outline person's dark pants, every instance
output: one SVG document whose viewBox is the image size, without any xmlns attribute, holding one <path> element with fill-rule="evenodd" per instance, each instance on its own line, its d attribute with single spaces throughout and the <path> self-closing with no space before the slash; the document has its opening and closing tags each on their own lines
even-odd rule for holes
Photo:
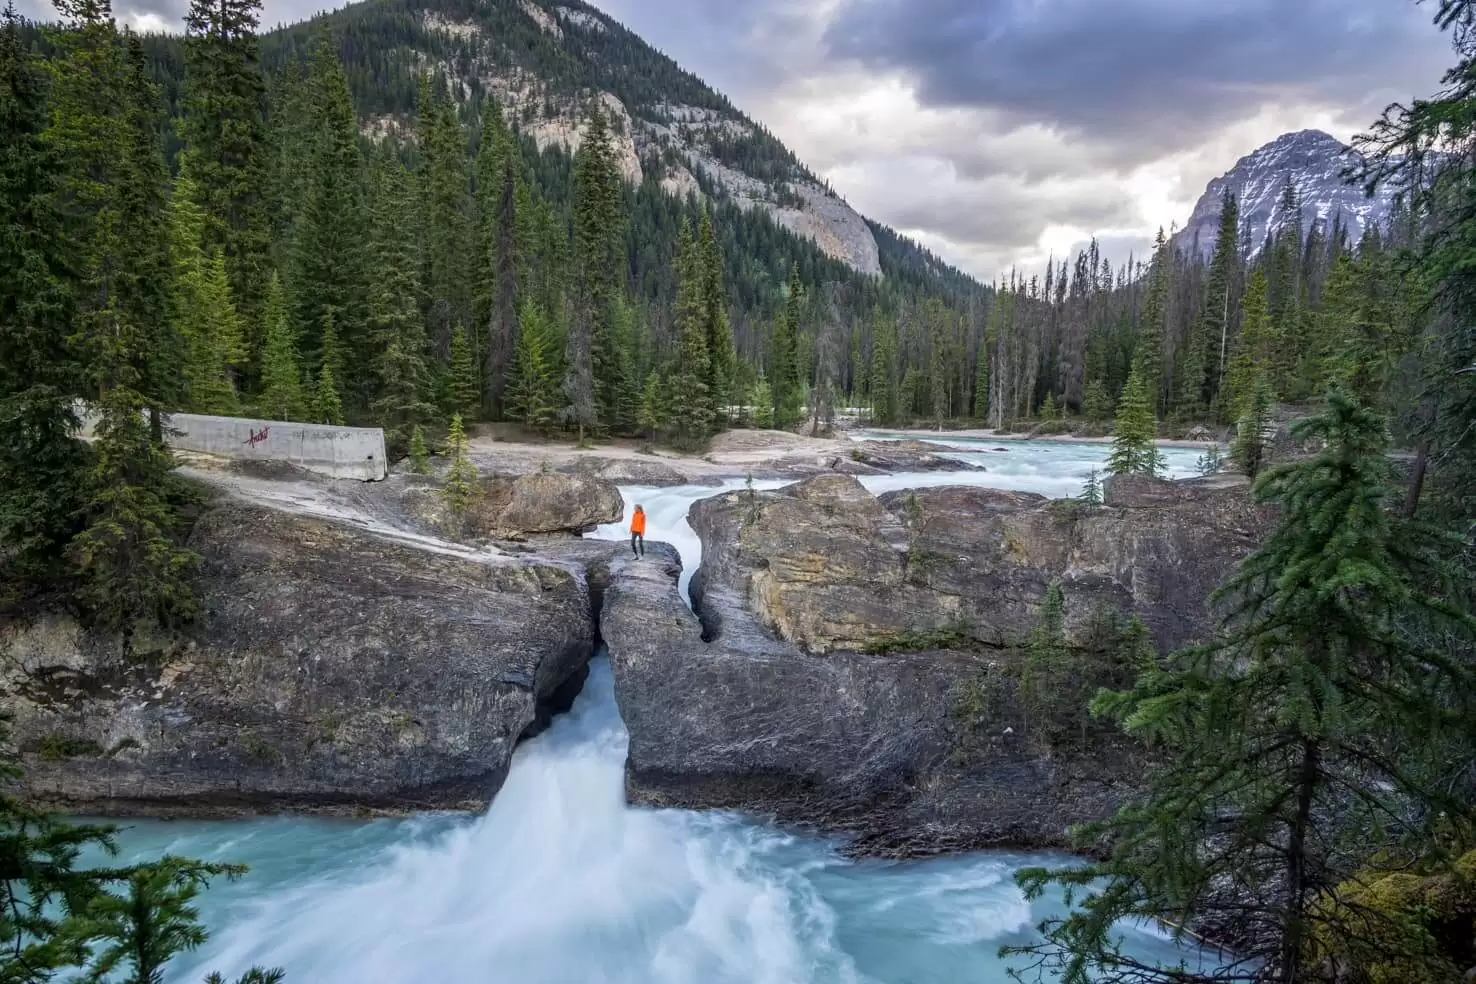
<svg viewBox="0 0 1476 984">
<path fill-rule="evenodd" d="M 644 557 L 644 534 L 633 532 L 631 536 L 631 544 L 633 555 L 640 557 Z"/>
</svg>

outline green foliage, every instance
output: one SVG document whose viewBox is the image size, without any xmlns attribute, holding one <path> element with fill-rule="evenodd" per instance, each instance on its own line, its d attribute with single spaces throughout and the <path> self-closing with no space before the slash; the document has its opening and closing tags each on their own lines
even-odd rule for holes
<svg viewBox="0 0 1476 984">
<path fill-rule="evenodd" d="M 1157 422 L 1154 416 L 1148 388 L 1140 369 L 1134 368 L 1117 410 L 1112 450 L 1108 463 L 1108 472 L 1113 475 L 1132 474 L 1158 475 L 1163 469 L 1163 459 L 1156 445 Z"/>
<path fill-rule="evenodd" d="M 369 222 L 365 202 L 364 165 L 358 142 L 358 124 L 344 71 L 327 36 L 314 46 L 309 74 L 302 92 L 306 137 L 305 158 L 297 164 L 303 169 L 301 211 L 291 231 L 289 276 L 299 337 L 322 390 L 324 362 L 345 358 L 360 367 L 372 360 L 364 310 Z M 335 391 L 343 378 L 344 363 L 333 364 L 328 375 Z M 330 419 L 320 397 L 318 411 L 319 420 Z M 322 334 L 330 323 L 337 331 L 331 339 Z"/>
<path fill-rule="evenodd" d="M 918 652 L 934 650 L 965 650 L 977 648 L 978 642 L 967 623 L 955 622 L 939 628 L 920 629 L 889 634 L 870 640 L 861 647 L 862 652 L 877 654 L 900 652 Z"/>
<path fill-rule="evenodd" d="M 246 363 L 247 355 L 241 323 L 231 296 L 223 254 L 217 252 L 212 259 L 194 261 L 180 279 L 180 298 L 183 305 L 181 327 L 188 349 L 185 367 L 185 382 L 190 409 L 200 413 L 234 415 L 241 411 L 235 379 Z"/>
<path fill-rule="evenodd" d="M 1470 943 L 1476 930 L 1476 851 L 1471 851 L 1449 864 L 1430 870 L 1362 870 L 1326 894 L 1321 901 L 1333 926 L 1362 925 L 1359 932 L 1332 933 L 1323 925 L 1307 947 L 1312 956 L 1345 968 L 1349 978 L 1376 984 L 1404 984 L 1415 980 L 1432 984 L 1459 984 L 1465 980 L 1464 968 L 1470 959 Z"/>
<path fill-rule="evenodd" d="M 671 380 L 671 419 L 679 444 L 693 448 L 708 436 L 712 420 L 712 395 L 707 386 L 711 375 L 704 293 L 707 280 L 702 256 L 688 229 L 682 229 L 679 251 L 679 275 L 681 279 L 674 315 L 678 341 L 677 356 Z"/>
<path fill-rule="evenodd" d="M 1231 448 L 1231 459 L 1244 473 L 1254 478 L 1264 470 L 1270 455 L 1270 444 L 1275 430 L 1272 422 L 1273 396 L 1269 383 L 1264 376 L 1258 374 L 1252 379 L 1250 393 L 1236 425 L 1236 432 Z"/>
<path fill-rule="evenodd" d="M 1042 422 L 1051 423 L 1059 422 L 1065 419 L 1064 411 L 1056 402 L 1053 394 L 1048 392 L 1037 414 Z"/>
<path fill-rule="evenodd" d="M 1102 484 L 1097 470 L 1093 467 L 1077 498 L 1078 501 L 1088 506 L 1101 506 L 1104 500 Z"/>
<path fill-rule="evenodd" d="M 507 390 L 506 401 L 507 415 L 531 429 L 544 430 L 554 421 L 558 398 L 556 369 L 554 363 L 554 343 L 545 316 L 530 302 L 525 302 L 521 315 L 511 383 Z"/>
<path fill-rule="evenodd" d="M 305 396 L 295 338 L 289 322 L 289 312 L 284 290 L 275 271 L 270 277 L 267 296 L 263 308 L 265 346 L 261 366 L 261 393 L 257 400 L 259 413 L 269 419 L 288 421 L 300 420 L 309 414 L 308 402 Z"/>
<path fill-rule="evenodd" d="M 86 527 L 72 542 L 71 550 L 81 583 L 78 594 L 95 622 L 106 629 L 126 634 L 139 624 L 173 626 L 192 619 L 198 610 L 194 579 L 199 557 L 182 547 L 183 531 L 173 499 L 183 493 L 172 473 L 172 456 L 153 439 L 140 395 L 120 385 L 111 389 L 101 404 L 95 447 L 96 460 L 89 477 L 84 508 Z"/>
<path fill-rule="evenodd" d="M 598 104 L 589 108 L 589 126 L 575 163 L 573 202 L 573 316 L 568 336 L 563 389 L 565 404 L 561 414 L 566 422 L 578 426 L 581 443 L 588 429 L 619 424 L 617 408 L 635 386 L 628 376 L 628 349 L 623 349 L 615 330 L 616 297 L 619 290 L 624 238 L 624 195 L 606 119 Z"/>
<path fill-rule="evenodd" d="M 1271 468 L 1256 482 L 1256 498 L 1279 507 L 1275 529 L 1214 597 L 1227 611 L 1220 637 L 1143 673 L 1131 690 L 1098 696 L 1094 709 L 1172 753 L 1149 776 L 1147 793 L 1107 822 L 1081 830 L 1082 843 L 1111 843 L 1107 859 L 1067 870 L 1022 872 L 1020 879 L 1031 899 L 1056 882 L 1077 893 L 1078 908 L 1045 924 L 1045 942 L 1011 951 L 1033 957 L 1037 970 L 1071 981 L 1194 981 L 1210 979 L 1172 964 L 1142 963 L 1123 953 L 1117 925 L 1136 918 L 1182 925 L 1186 918 L 1257 927 L 1237 954 L 1266 968 L 1272 981 L 1313 979 L 1329 954 L 1353 952 L 1370 939 L 1366 921 L 1345 918 L 1324 901 L 1377 843 L 1395 865 L 1440 863 L 1446 842 L 1467 843 L 1476 832 L 1476 810 L 1457 788 L 1455 748 L 1472 748 L 1476 670 L 1451 654 L 1476 640 L 1476 619 L 1446 603 L 1459 573 L 1441 559 L 1452 538 L 1388 514 L 1388 436 L 1381 419 L 1334 391 L 1324 415 L 1296 425 L 1296 438 L 1322 442 L 1323 450 L 1306 461 Z"/>
<path fill-rule="evenodd" d="M 252 0 L 192 0 L 186 19 L 184 92 L 179 130 L 184 143 L 179 170 L 188 177 L 189 194 L 201 210 L 202 224 L 198 241 L 207 254 L 222 253 L 229 276 L 228 289 L 243 304 L 247 320 L 254 322 L 259 298 L 270 277 L 271 220 L 267 209 L 268 144 L 266 126 L 266 82 L 259 65 L 259 44 L 255 33 L 260 5 Z"/>
<path fill-rule="evenodd" d="M 657 371 L 653 370 L 648 375 L 643 389 L 639 417 L 639 423 L 643 430 L 648 431 L 652 440 L 656 440 L 659 434 L 667 427 L 670 420 L 669 402 L 665 381 Z"/>
<path fill-rule="evenodd" d="M 56 200 L 62 163 L 53 144 L 43 135 L 47 123 L 44 78 L 20 35 L 20 24 L 9 10 L 0 29 L 0 161 L 0 224 L 6 246 L 0 250 L 0 541 L 7 545 L 0 560 L 0 598 L 13 589 L 28 591 L 50 587 L 65 575 L 62 550 L 74 534 L 87 457 L 85 448 L 72 438 L 79 424 L 71 400 L 81 387 L 84 368 L 69 338 L 77 246 Z"/>
<path fill-rule="evenodd" d="M 760 371 L 749 394 L 749 403 L 753 408 L 752 419 L 753 427 L 761 429 L 771 429 L 774 425 L 774 401 L 773 392 L 766 376 Z"/>
<path fill-rule="evenodd" d="M 419 304 L 421 289 L 417 268 L 420 259 L 413 229 L 408 227 L 407 218 L 414 208 L 415 194 L 411 177 L 404 167 L 382 150 L 373 164 L 371 192 L 371 269 L 373 275 L 368 297 L 368 329 L 374 356 L 372 367 L 376 393 L 369 406 L 377 422 L 384 428 L 391 453 L 404 448 L 412 432 L 437 416 L 431 401 L 432 382 L 424 317 Z M 467 367 L 462 365 L 459 398 L 464 402 L 477 402 L 477 393 L 467 391 Z M 461 362 L 470 361 L 470 352 L 461 353 Z"/>
<path fill-rule="evenodd" d="M 440 495 L 454 515 L 461 516 L 468 510 L 478 492 L 477 473 L 468 456 L 468 441 L 460 415 L 453 415 L 446 443 L 446 453 L 451 463 Z"/>
<path fill-rule="evenodd" d="M 450 357 L 445 386 L 445 411 L 449 414 L 459 414 L 468 420 L 476 420 L 480 414 L 481 398 L 481 386 L 467 333 L 459 323 L 453 330 L 451 338 Z"/>
<path fill-rule="evenodd" d="M 425 276 L 427 330 L 437 352 L 444 360 L 454 343 L 454 332 L 472 318 L 471 276 L 468 267 L 471 237 L 468 221 L 471 212 L 466 142 L 456 112 L 441 86 L 422 74 L 419 82 L 418 105 L 418 130 L 421 135 L 422 162 L 421 183 L 426 199 L 424 228 Z M 467 414 L 473 419 L 474 404 L 464 399 L 446 409 Z M 474 406 L 480 407 L 480 386 Z"/>
<path fill-rule="evenodd" d="M 1218 444 L 1210 444 L 1196 461 L 1196 469 L 1201 476 L 1207 477 L 1216 474 L 1222 469 L 1224 462 L 1224 456 Z"/>
<path fill-rule="evenodd" d="M 418 424 L 413 427 L 410 438 L 408 450 L 408 456 L 411 462 L 411 471 L 416 474 L 425 475 L 429 470 L 429 453 L 426 442 L 423 428 Z"/>
<path fill-rule="evenodd" d="M 0 897 L 0 980 L 20 984 L 44 984 L 55 979 L 118 980 L 134 984 L 162 984 L 166 962 L 177 953 L 197 948 L 207 938 L 192 902 L 212 878 L 236 878 L 246 870 L 239 865 L 213 864 L 169 856 L 155 862 L 124 867 L 80 867 L 84 851 L 115 855 L 114 831 L 110 827 L 70 823 L 29 808 L 8 794 L 0 794 L 0 866 L 5 876 Z M 98 754 L 96 744 L 52 736 L 42 747 L 42 758 Z M 282 981 L 281 971 L 253 968 L 242 981 L 271 984 Z M 0 773 L 8 782 L 21 775 L 9 754 L 0 758 Z M 0 727 L 0 741 L 9 744 L 9 735 Z"/>
<path fill-rule="evenodd" d="M 1086 385 L 1084 393 L 1082 411 L 1087 420 L 1093 423 L 1102 423 L 1109 419 L 1112 413 L 1112 404 L 1105 387 L 1100 379 L 1092 379 Z"/>
<path fill-rule="evenodd" d="M 333 316 L 330 310 L 324 314 L 320 339 L 320 355 L 321 363 L 314 395 L 313 408 L 315 422 L 322 424 L 342 425 L 346 423 L 338 381 L 338 373 L 334 366 L 339 364 L 337 339 Z"/>
<path fill-rule="evenodd" d="M 42 760 L 54 762 L 77 757 L 94 757 L 101 756 L 104 750 L 96 741 L 65 734 L 53 733 L 44 737 L 39 745 L 38 753 Z"/>
</svg>

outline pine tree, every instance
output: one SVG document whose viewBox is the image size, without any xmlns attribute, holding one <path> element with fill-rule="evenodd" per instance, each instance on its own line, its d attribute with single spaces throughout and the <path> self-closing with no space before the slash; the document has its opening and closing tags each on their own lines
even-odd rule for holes
<svg viewBox="0 0 1476 984">
<path fill-rule="evenodd" d="M 1134 355 L 1134 368 L 1138 370 L 1147 389 L 1151 407 L 1156 413 L 1163 371 L 1162 366 L 1162 353 L 1166 327 L 1167 311 L 1173 273 L 1173 251 L 1161 227 L 1157 233 L 1140 328 Z"/>
<path fill-rule="evenodd" d="M 476 250 L 489 260 L 481 275 L 485 300 L 481 305 L 488 326 L 487 357 L 485 375 L 487 409 L 494 419 L 502 419 L 505 412 L 504 401 L 517 343 L 520 257 L 517 229 L 520 215 L 514 149 L 499 107 L 493 102 L 484 107 L 482 141 L 478 156 L 478 185 L 480 228 Z"/>
<path fill-rule="evenodd" d="M 320 331 L 330 313 L 336 330 L 335 342 L 353 365 L 368 365 L 374 358 L 365 318 L 368 223 L 364 199 L 363 162 L 359 147 L 358 123 L 344 70 L 330 41 L 321 37 L 313 50 L 306 97 L 312 137 L 308 155 L 302 212 L 293 235 L 291 287 L 299 336 L 310 366 L 320 372 L 326 347 Z M 343 365 L 334 365 L 331 375 L 341 381 Z"/>
<path fill-rule="evenodd" d="M 873 338 L 873 355 L 871 369 L 872 422 L 877 425 L 886 426 L 894 423 L 897 415 L 897 401 L 894 383 L 895 365 L 895 345 L 894 328 L 882 313 L 878 311 Z"/>
<path fill-rule="evenodd" d="M 477 474 L 469 459 L 467 439 L 460 414 L 452 416 L 448 434 L 446 452 L 451 462 L 441 494 L 448 507 L 457 516 L 464 514 L 477 494 Z"/>
<path fill-rule="evenodd" d="M 574 181 L 573 290 L 573 319 L 569 333 L 563 390 L 565 399 L 564 419 L 579 428 L 581 442 L 587 429 L 608 424 L 622 386 L 628 394 L 633 381 L 621 377 L 617 363 L 619 354 L 612 337 L 615 298 L 621 287 L 625 258 L 624 240 L 623 189 L 604 113 L 597 105 L 591 105 L 589 126 L 576 157 Z"/>
<path fill-rule="evenodd" d="M 208 936 L 192 903 L 214 877 L 236 878 L 245 872 L 244 866 L 207 863 L 168 855 L 156 863 L 132 868 L 122 879 L 122 893 L 104 892 L 97 895 L 87 910 L 87 930 L 98 939 L 89 962 L 90 979 L 103 980 L 129 967 L 129 984 L 163 984 L 166 963 L 179 953 L 196 949 L 204 943 Z"/>
<path fill-rule="evenodd" d="M 1237 420 L 1243 413 L 1254 388 L 1260 368 L 1270 365 L 1274 357 L 1273 334 L 1268 305 L 1268 280 L 1263 270 L 1257 268 L 1248 283 L 1245 296 L 1241 335 L 1236 344 L 1228 372 L 1222 405 L 1230 420 Z"/>
<path fill-rule="evenodd" d="M 411 471 L 415 474 L 423 475 L 428 473 L 429 467 L 429 453 L 426 442 L 423 427 L 417 423 L 412 429 L 408 447 L 408 456 L 411 462 Z"/>
<path fill-rule="evenodd" d="M 704 212 L 699 229 L 697 246 L 701 253 L 703 319 L 709 366 L 705 379 L 710 406 L 709 411 L 713 428 L 719 430 L 728 427 L 728 395 L 732 393 L 736 367 L 736 356 L 727 308 L 728 302 L 723 273 L 723 256 L 708 212 Z"/>
<path fill-rule="evenodd" d="M 471 213 L 466 158 L 466 142 L 454 107 L 446 97 L 440 83 L 421 76 L 418 105 L 424 162 L 423 185 L 426 201 L 425 238 L 427 325 L 432 344 L 440 360 L 449 358 L 453 331 L 473 316 L 468 288 L 471 278 L 467 263 L 471 235 L 465 218 Z"/>
<path fill-rule="evenodd" d="M 265 347 L 262 360 L 261 393 L 257 401 L 259 412 L 268 419 L 288 421 L 300 420 L 309 414 L 302 384 L 302 374 L 294 336 L 289 321 L 288 304 L 279 278 L 274 271 L 268 283 L 267 295 L 263 308 Z"/>
<path fill-rule="evenodd" d="M 192 264 L 180 282 L 178 295 L 187 307 L 181 313 L 181 327 L 188 349 L 184 373 L 189 408 L 199 413 L 233 415 L 241 411 L 235 380 L 247 357 L 241 323 L 231 296 L 223 255 L 218 251 L 210 261 Z"/>
<path fill-rule="evenodd" d="M 797 265 L 791 269 L 784 310 L 775 323 L 771 359 L 772 377 L 771 384 L 774 396 L 774 426 L 782 428 L 791 426 L 798 421 L 806 374 L 802 361 L 800 347 L 800 334 L 803 315 L 804 293 Z"/>
<path fill-rule="evenodd" d="M 1317 456 L 1267 471 L 1254 486 L 1257 499 L 1279 506 L 1275 528 L 1214 598 L 1227 612 L 1220 637 L 1142 675 L 1131 691 L 1098 697 L 1093 708 L 1170 753 L 1149 775 L 1147 793 L 1107 822 L 1080 831 L 1082 843 L 1111 844 L 1106 860 L 1063 870 L 1020 873 L 1030 899 L 1055 882 L 1079 891 L 1077 909 L 1045 924 L 1045 942 L 1021 948 L 1044 975 L 1107 982 L 1194 982 L 1222 978 L 1178 963 L 1135 960 L 1121 952 L 1118 926 L 1139 920 L 1253 926 L 1235 952 L 1260 980 L 1282 984 L 1318 979 L 1333 956 L 1358 951 L 1389 915 L 1328 904 L 1344 866 L 1369 848 L 1376 834 L 1391 868 L 1441 861 L 1443 833 L 1455 832 L 1459 844 L 1476 825 L 1472 804 L 1449 783 L 1458 766 L 1442 750 L 1471 740 L 1476 709 L 1476 670 L 1448 654 L 1476 639 L 1472 616 L 1440 599 L 1453 598 L 1452 570 L 1439 559 L 1447 537 L 1386 513 L 1390 467 L 1383 421 L 1336 392 L 1323 416 L 1295 425 L 1298 439 L 1326 442 Z"/>
<path fill-rule="evenodd" d="M 419 301 L 422 292 L 417 272 L 420 256 L 408 219 L 416 207 L 410 174 L 383 146 L 375 159 L 372 174 L 371 213 L 371 282 L 367 305 L 368 327 L 375 355 L 371 367 L 376 385 L 370 408 L 375 420 L 385 429 L 388 446 L 396 452 L 404 449 L 415 428 L 431 421 L 437 414 L 431 402 L 432 383 L 424 318 Z"/>
<path fill-rule="evenodd" d="M 507 414 L 530 429 L 544 430 L 554 421 L 558 399 L 557 373 L 553 362 L 554 344 L 549 331 L 546 319 L 532 302 L 525 302 L 521 316 L 511 382 L 507 392 Z"/>
<path fill-rule="evenodd" d="M 467 334 L 463 326 L 457 325 L 453 330 L 451 343 L 450 356 L 445 385 L 444 408 L 447 414 L 457 414 L 468 420 L 475 420 L 478 416 L 481 399 L 481 387 Z"/>
<path fill-rule="evenodd" d="M 174 626 L 191 620 L 198 610 L 194 582 L 199 557 L 179 545 L 183 533 L 171 494 L 179 494 L 172 455 L 153 439 L 141 396 L 126 384 L 131 374 L 116 367 L 104 370 L 111 378 L 100 404 L 95 444 L 95 462 L 88 482 L 85 506 L 86 528 L 71 542 L 70 551 L 82 582 L 78 595 L 96 625 L 129 638 L 136 626 Z"/>
<path fill-rule="evenodd" d="M 1251 385 L 1251 392 L 1236 426 L 1236 433 L 1231 449 L 1231 458 L 1240 469 L 1253 478 L 1260 474 L 1268 461 L 1270 440 L 1273 432 L 1271 417 L 1274 405 L 1274 397 L 1264 373 L 1257 373 Z"/>
<path fill-rule="evenodd" d="M 651 441 L 655 441 L 666 427 L 670 418 L 665 382 L 658 371 L 652 370 L 648 375 L 643 389 L 639 420 L 640 426 L 649 433 Z"/>
<path fill-rule="evenodd" d="M 748 401 L 753 408 L 753 427 L 760 429 L 768 429 L 774 427 L 774 419 L 773 415 L 774 399 L 772 388 L 765 374 L 760 372 L 755 381 Z"/>
<path fill-rule="evenodd" d="M 1181 404 L 1194 397 L 1187 405 L 1190 410 L 1197 411 L 1214 404 L 1224 386 L 1232 327 L 1232 302 L 1235 292 L 1235 279 L 1240 269 L 1238 215 L 1239 207 L 1235 195 L 1227 188 L 1223 195 L 1218 229 L 1206 287 L 1204 308 L 1195 340 L 1200 349 L 1186 358 L 1185 388 L 1181 390 Z M 1199 394 L 1195 398 L 1193 390 L 1196 372 L 1203 369 Z"/>
<path fill-rule="evenodd" d="M 1060 580 L 1053 580 L 1048 586 L 1027 641 L 1019 669 L 1018 690 L 1022 709 L 1025 713 L 1027 730 L 1035 730 L 1049 742 L 1055 729 L 1050 712 L 1065 685 L 1069 659 L 1065 631 L 1065 604 Z"/>
<path fill-rule="evenodd" d="M 1090 472 L 1087 480 L 1084 484 L 1077 498 L 1081 502 L 1090 506 L 1102 505 L 1104 500 L 1102 485 L 1097 471 L 1094 467 Z"/>
<path fill-rule="evenodd" d="M 1163 468 L 1162 457 L 1155 444 L 1157 425 L 1147 384 L 1140 370 L 1135 366 L 1130 376 L 1117 410 L 1112 451 L 1108 463 L 1108 472 L 1113 475 L 1134 474 L 1157 475 Z"/>
<path fill-rule="evenodd" d="M 267 207 L 268 145 L 265 121 L 266 84 L 260 68 L 257 29 L 260 0 L 192 0 L 186 19 L 183 113 L 179 127 L 184 146 L 179 167 L 191 181 L 190 190 L 206 216 L 201 243 L 207 253 L 224 252 L 231 290 L 248 322 L 257 322 L 258 300 L 266 286 L 270 264 L 271 222 Z"/>
<path fill-rule="evenodd" d="M 61 164 L 53 144 L 43 135 L 47 124 L 44 80 L 20 34 L 20 22 L 8 6 L 0 30 L 0 167 L 0 225 L 6 246 L 0 250 L 0 445 L 0 543 L 6 544 L 0 564 L 0 582 L 43 589 L 62 576 L 61 550 L 74 533 L 86 456 L 83 444 L 73 439 L 79 424 L 71 400 L 82 390 L 82 365 L 68 341 L 77 250 L 56 200 Z M 11 942 L 0 934 L 0 947 L 9 950 Z"/>
<path fill-rule="evenodd" d="M 1111 401 L 1102 380 L 1098 378 L 1092 378 L 1087 383 L 1084 389 L 1082 412 L 1085 418 L 1092 423 L 1100 423 L 1106 421 L 1112 413 Z"/>
<path fill-rule="evenodd" d="M 974 390 L 973 417 L 981 421 L 987 420 L 989 413 L 990 389 L 990 378 L 988 349 L 987 342 L 982 340 L 976 358 Z"/>
<path fill-rule="evenodd" d="M 1039 417 L 1042 422 L 1052 423 L 1064 420 L 1064 414 L 1056 402 L 1053 393 L 1048 392 L 1039 410 Z"/>
<path fill-rule="evenodd" d="M 707 437 L 711 423 L 711 400 L 708 388 L 710 361 L 707 345 L 708 338 L 704 292 L 706 277 L 703 257 L 688 228 L 683 227 L 679 239 L 677 265 L 678 289 L 673 311 L 674 328 L 678 337 L 678 350 L 671 381 L 672 400 L 671 417 L 678 440 L 684 446 L 695 446 Z"/>
<path fill-rule="evenodd" d="M 0 902 L 0 979 L 16 984 L 39 984 L 58 979 L 119 980 L 156 984 L 163 979 L 163 964 L 180 949 L 179 942 L 202 943 L 205 934 L 188 902 L 190 881 L 197 888 L 216 875 L 233 877 L 245 870 L 238 866 L 209 864 L 172 856 L 152 863 L 127 866 L 82 867 L 81 861 L 88 852 L 104 857 L 117 851 L 114 828 L 65 821 L 25 805 L 9 795 L 0 795 L 0 843 L 5 844 L 6 889 Z M 281 984 L 282 972 L 252 968 L 236 984 Z M 11 754 L 0 754 L 0 775 L 8 786 L 22 775 Z M 0 725 L 0 742 L 11 748 L 11 737 Z M 220 983 L 219 974 L 208 979 Z"/>
<path fill-rule="evenodd" d="M 346 422 L 338 380 L 341 364 L 334 319 L 331 311 L 326 311 L 322 317 L 320 339 L 320 355 L 321 363 L 314 395 L 314 415 L 316 423 L 341 426 Z"/>
</svg>

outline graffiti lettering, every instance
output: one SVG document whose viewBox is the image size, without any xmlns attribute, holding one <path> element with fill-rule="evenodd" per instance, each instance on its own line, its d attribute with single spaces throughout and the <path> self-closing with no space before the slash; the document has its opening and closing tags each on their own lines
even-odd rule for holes
<svg viewBox="0 0 1476 984">
<path fill-rule="evenodd" d="M 264 427 L 259 431 L 250 429 L 248 440 L 244 443 L 249 445 L 254 449 L 258 444 L 267 440 L 269 435 L 269 427 Z"/>
</svg>

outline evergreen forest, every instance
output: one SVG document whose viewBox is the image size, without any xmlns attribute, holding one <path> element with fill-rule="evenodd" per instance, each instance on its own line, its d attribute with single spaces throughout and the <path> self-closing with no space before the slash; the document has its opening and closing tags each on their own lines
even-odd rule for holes
<svg viewBox="0 0 1476 984">
<path fill-rule="evenodd" d="M 440 16 L 479 24 L 479 40 L 432 29 L 410 0 L 374 0 L 263 34 L 255 0 L 192 0 L 182 37 L 140 36 L 116 24 L 107 0 L 57 0 L 58 24 L 30 25 L 6 11 L 0 47 L 0 610 L 48 595 L 120 639 L 194 618 L 196 557 L 182 545 L 200 493 L 175 474 L 165 418 L 175 410 L 384 427 L 392 451 L 422 467 L 428 446 L 462 449 L 474 424 L 494 421 L 583 442 L 629 436 L 695 449 L 727 427 L 828 427 L 841 408 L 862 408 L 871 423 L 1113 432 L 1113 473 L 1157 472 L 1156 438 L 1201 427 L 1235 432 L 1234 457 L 1280 515 L 1272 537 L 1225 590 L 1233 614 L 1221 641 L 1146 668 L 1130 689 L 1096 697 L 1094 711 L 1162 748 L 1189 748 L 1153 780 L 1153 798 L 1111 822 L 1112 853 L 1089 868 L 1031 874 L 1028 887 L 1109 885 L 1028 954 L 1068 982 L 1201 980 L 1136 964 L 1112 948 L 1111 926 L 1137 916 L 1179 924 L 1206 913 L 1209 880 L 1227 870 L 1285 886 L 1270 916 L 1279 948 L 1227 980 L 1308 981 L 1309 953 L 1387 965 L 1379 982 L 1472 957 L 1440 935 L 1446 925 L 1408 900 L 1396 903 L 1403 950 L 1359 956 L 1353 911 L 1328 902 L 1329 872 L 1306 869 L 1309 837 L 1373 836 L 1384 870 L 1441 879 L 1471 842 L 1470 763 L 1470 540 L 1476 516 L 1476 163 L 1476 2 L 1440 0 L 1436 22 L 1461 42 L 1441 93 L 1389 109 L 1362 140 L 1371 165 L 1349 181 L 1399 181 L 1406 191 L 1390 220 L 1353 241 L 1339 220 L 1311 221 L 1289 187 L 1267 242 L 1243 242 L 1235 198 L 1226 196 L 1213 248 L 1177 250 L 1162 232 L 1151 254 L 1114 265 L 1095 247 L 983 286 L 891 230 L 873 224 L 883 276 L 862 275 L 702 179 L 703 196 L 669 196 L 652 159 L 639 185 L 624 181 L 607 91 L 644 119 L 673 104 L 738 116 L 722 97 L 623 30 L 571 32 L 558 44 L 512 1 L 447 0 Z M 207 881 L 236 871 L 173 859 L 146 866 L 81 869 L 79 851 L 109 846 L 108 831 L 65 825 L 0 797 L 0 857 L 14 891 L 0 901 L 0 978 L 49 981 L 68 967 L 156 982 L 169 955 L 202 940 L 189 900 Z M 551 106 L 586 121 L 577 152 L 539 147 L 484 79 L 487 63 L 536 75 Z M 714 159 L 770 183 L 780 204 L 812 174 L 757 126 L 749 136 L 709 140 Z M 1294 468 L 1269 460 L 1278 406 L 1315 406 L 1293 435 L 1317 454 Z M 1216 867 L 1196 852 L 1218 829 L 1217 805 L 1235 797 L 1260 826 L 1228 844 Z M 76 441 L 86 407 L 95 439 Z"/>
</svg>

